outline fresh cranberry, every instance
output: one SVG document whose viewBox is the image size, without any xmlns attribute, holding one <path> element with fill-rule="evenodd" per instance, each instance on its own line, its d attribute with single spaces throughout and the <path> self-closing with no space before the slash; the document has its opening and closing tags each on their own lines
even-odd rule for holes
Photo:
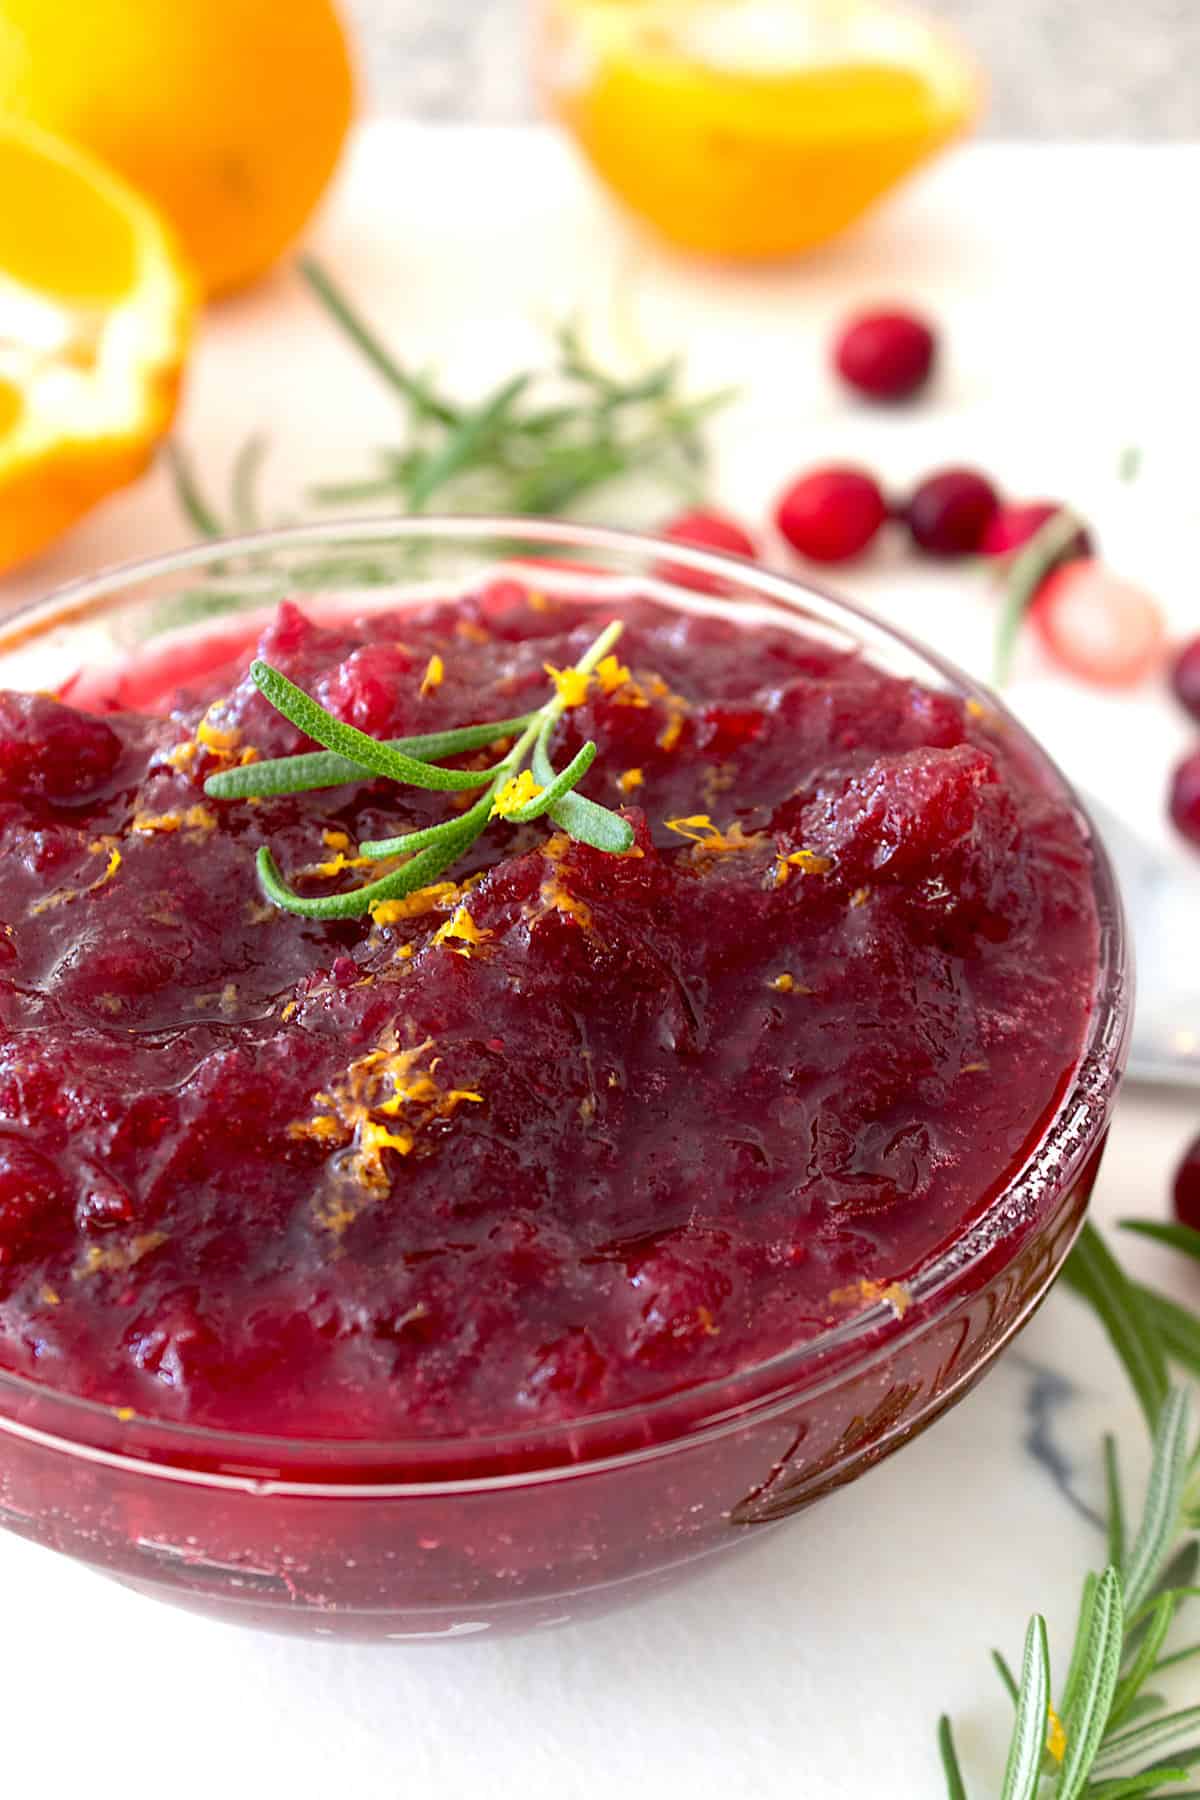
<svg viewBox="0 0 1200 1800">
<path fill-rule="evenodd" d="M 1047 501 L 1033 501 L 1000 505 L 990 518 L 979 546 L 981 552 L 987 556 L 1004 557 L 1018 550 L 1055 517 L 1063 509 L 1059 503 Z M 1064 545 L 1062 555 L 1064 559 L 1081 557 L 1091 554 L 1092 541 L 1086 529 L 1082 527 Z"/>
<path fill-rule="evenodd" d="M 843 328 L 834 346 L 834 366 L 845 382 L 862 394 L 876 401 L 893 402 L 910 398 L 924 386 L 932 370 L 936 349 L 935 335 L 929 324 L 913 314 L 896 309 L 858 314 Z"/>
<path fill-rule="evenodd" d="M 1190 1146 L 1180 1164 L 1176 1174 L 1173 1193 L 1175 1216 L 1180 1223 L 1200 1232 L 1200 1137 L 1196 1137 Z"/>
<path fill-rule="evenodd" d="M 904 515 L 915 543 L 930 556 L 948 559 L 979 552 L 986 531 L 999 505 L 998 495 L 988 479 L 971 469 L 955 467 L 931 475 L 918 486 L 908 503 Z"/>
<path fill-rule="evenodd" d="M 887 505 L 877 481 L 868 473 L 853 467 L 835 466 L 816 470 L 793 483 L 779 500 L 775 518 L 781 534 L 794 549 L 811 560 L 822 563 L 840 563 L 856 557 L 868 547 L 889 515 Z"/>
<path fill-rule="evenodd" d="M 733 518 L 714 509 L 700 508 L 679 515 L 662 527 L 660 535 L 674 541 L 753 559 L 759 555 L 758 546 L 745 529 Z M 664 563 L 655 570 L 662 578 L 695 591 L 711 594 L 725 594 L 732 591 L 730 584 L 715 576 L 675 564 Z"/>
<path fill-rule="evenodd" d="M 1184 645 L 1176 657 L 1171 671 L 1171 681 L 1174 694 L 1185 710 L 1195 719 L 1200 721 L 1200 636 Z"/>
<path fill-rule="evenodd" d="M 1170 817 L 1180 834 L 1196 847 L 1200 849 L 1200 751 L 1194 751 L 1179 763 L 1172 778 L 1169 800 Z"/>
</svg>

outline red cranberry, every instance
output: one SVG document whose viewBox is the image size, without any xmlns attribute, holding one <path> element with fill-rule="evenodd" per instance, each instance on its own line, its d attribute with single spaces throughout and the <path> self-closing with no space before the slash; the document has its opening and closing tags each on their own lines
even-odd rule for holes
<svg viewBox="0 0 1200 1800">
<path fill-rule="evenodd" d="M 871 399 L 888 402 L 906 400 L 918 392 L 927 382 L 935 359 L 936 339 L 930 326 L 912 313 L 894 310 L 865 313 L 855 317 L 844 327 L 834 346 L 834 363 L 838 373 L 852 387 Z"/>
<path fill-rule="evenodd" d="M 888 509 L 879 485 L 870 474 L 852 467 L 836 466 L 817 470 L 797 480 L 785 492 L 777 505 L 776 520 L 780 533 L 795 550 L 811 560 L 822 563 L 839 563 L 856 557 L 867 548 L 888 516 Z"/>
<path fill-rule="evenodd" d="M 1200 751 L 1195 751 L 1183 759 L 1176 768 L 1172 779 L 1169 801 L 1170 816 L 1179 833 L 1196 847 L 1200 849 Z"/>
<path fill-rule="evenodd" d="M 907 505 L 904 515 L 915 543 L 930 556 L 948 559 L 975 553 L 981 548 L 984 535 L 999 505 L 997 492 L 981 474 L 966 468 L 950 468 L 930 476 L 918 486 Z"/>
<path fill-rule="evenodd" d="M 1194 718 L 1200 722 L 1200 636 L 1184 645 L 1176 657 L 1172 668 L 1171 679 L 1173 691 L 1180 704 Z"/>
<path fill-rule="evenodd" d="M 1059 503 L 1047 501 L 1000 504 L 988 521 L 979 548 L 984 555 L 1000 557 L 1009 555 L 1021 548 L 1063 509 Z M 1092 541 L 1087 530 L 1082 527 L 1067 542 L 1062 551 L 1063 559 L 1091 555 Z"/>
<path fill-rule="evenodd" d="M 1190 1145 L 1176 1173 L 1173 1193 L 1175 1216 L 1180 1223 L 1200 1232 L 1200 1136 Z"/>
<path fill-rule="evenodd" d="M 662 528 L 660 535 L 673 541 L 754 559 L 759 555 L 758 546 L 744 528 L 733 518 L 713 509 L 696 509 L 675 517 Z M 726 594 L 733 591 L 731 585 L 717 577 L 672 563 L 663 563 L 655 571 L 664 579 L 696 591 L 709 594 Z"/>
</svg>

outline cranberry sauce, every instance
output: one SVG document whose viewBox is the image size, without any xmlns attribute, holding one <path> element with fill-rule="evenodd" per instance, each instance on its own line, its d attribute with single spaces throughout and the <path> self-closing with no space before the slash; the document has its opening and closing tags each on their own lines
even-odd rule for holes
<svg viewBox="0 0 1200 1800">
<path fill-rule="evenodd" d="M 11 1370 L 114 1406 L 208 1425 L 340 1438 L 477 1433 L 584 1415 L 734 1372 L 850 1316 L 883 1290 L 902 1307 L 906 1277 L 984 1208 L 1029 1152 L 1079 1058 L 1098 956 L 1089 851 L 1070 807 L 1037 780 L 984 712 L 781 628 L 752 628 L 645 603 L 629 606 L 618 658 L 556 729 L 557 766 L 592 736 L 600 753 L 580 790 L 628 814 L 637 847 L 615 858 L 536 825 L 494 824 L 448 879 L 365 920 L 310 922 L 269 906 L 256 886 L 254 851 L 269 843 L 287 877 L 314 895 L 370 881 L 356 845 L 445 818 L 456 798 L 372 782 L 256 803 L 206 800 L 204 778 L 243 759 L 310 748 L 254 689 L 243 654 L 147 712 L 85 713 L 41 695 L 0 695 L 0 1361 Z M 462 600 L 328 628 L 283 605 L 257 650 L 344 720 L 382 737 L 424 732 L 536 708 L 549 692 L 543 664 L 572 664 L 610 615 L 497 584 Z"/>
</svg>

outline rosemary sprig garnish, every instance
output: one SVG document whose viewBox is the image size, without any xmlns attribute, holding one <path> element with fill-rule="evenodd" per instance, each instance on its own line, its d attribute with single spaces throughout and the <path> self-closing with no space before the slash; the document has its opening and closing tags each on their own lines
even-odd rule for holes
<svg viewBox="0 0 1200 1800">
<path fill-rule="evenodd" d="M 250 675 L 270 704 L 323 750 L 248 764 L 210 776 L 204 791 L 217 800 L 241 800 L 315 790 L 378 777 L 430 791 L 484 793 L 468 810 L 437 825 L 359 845 L 359 854 L 371 860 L 407 859 L 398 868 L 351 892 L 317 897 L 300 895 L 284 881 L 269 847 L 261 848 L 256 859 L 260 884 L 273 904 L 307 918 L 361 917 L 385 900 L 398 899 L 433 881 L 463 856 L 496 816 L 521 824 L 546 816 L 576 840 L 615 855 L 631 849 L 634 835 L 626 819 L 574 791 L 596 758 L 597 745 L 589 739 L 561 772 L 551 765 L 548 746 L 555 724 L 572 701 L 571 692 L 586 693 L 590 674 L 609 653 L 624 629 L 621 621 L 611 621 L 570 671 L 557 671 L 554 692 L 540 708 L 520 716 L 406 739 L 380 740 L 343 723 L 281 673 L 260 660 L 251 664 Z M 515 740 L 499 761 L 479 771 L 442 767 L 446 758 L 499 743 L 515 734 Z"/>
<path fill-rule="evenodd" d="M 1057 1709 L 1051 1703 L 1051 1667 L 1044 1620 L 1036 1613 L 1030 1623 L 1019 1684 L 998 1652 L 992 1654 L 1016 1711 L 1001 1800 L 1118 1800 L 1174 1794 L 1177 1800 L 1195 1800 L 1200 1788 L 1179 1788 L 1200 1765 L 1200 1705 L 1168 1710 L 1166 1699 L 1146 1686 L 1156 1677 L 1200 1656 L 1200 1642 L 1167 1651 L 1167 1638 L 1182 1608 L 1200 1595 L 1195 1579 L 1200 1557 L 1200 1443 L 1191 1444 L 1189 1395 L 1168 1383 L 1169 1360 L 1200 1373 L 1200 1320 L 1169 1299 L 1130 1281 L 1089 1223 L 1066 1268 L 1070 1285 L 1096 1309 L 1138 1396 L 1153 1436 L 1153 1454 L 1140 1523 L 1129 1539 L 1115 1443 L 1110 1437 L 1104 1443 L 1108 1566 L 1085 1577 L 1074 1644 Z M 938 1744 L 949 1800 L 969 1800 L 950 1722 L 944 1715 L 938 1726 Z M 1130 1221 L 1128 1226 L 1200 1260 L 1200 1233 L 1182 1226 Z"/>
</svg>

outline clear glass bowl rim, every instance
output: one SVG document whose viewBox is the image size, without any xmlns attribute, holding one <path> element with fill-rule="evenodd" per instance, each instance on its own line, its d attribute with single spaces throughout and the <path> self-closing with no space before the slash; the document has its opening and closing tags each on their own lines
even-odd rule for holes
<svg viewBox="0 0 1200 1800">
<path fill-rule="evenodd" d="M 364 517 L 280 528 L 207 541 L 153 557 L 115 564 L 57 587 L 0 618 L 0 655 L 48 631 L 136 599 L 136 587 L 235 558 L 318 547 L 413 542 L 496 550 L 496 568 L 520 560 L 514 547 L 522 543 L 573 553 L 589 551 L 627 559 L 631 569 L 669 587 L 668 564 L 734 587 L 793 615 L 798 629 L 815 620 L 856 639 L 869 656 L 873 644 L 895 646 L 913 657 L 960 698 L 977 701 L 1002 719 L 1028 756 L 1058 785 L 1083 822 L 1092 850 L 1100 945 L 1092 1018 L 1074 1077 L 1022 1167 L 971 1227 L 908 1282 L 917 1330 L 937 1324 L 939 1296 L 952 1306 L 964 1277 L 1004 1242 L 1003 1214 L 1038 1177 L 1082 1094 L 1081 1073 L 1099 1070 L 1103 1115 L 1053 1162 L 1053 1180 L 1060 1193 L 1068 1188 L 1101 1138 L 1124 1061 L 1132 996 L 1131 952 L 1120 895 L 1104 844 L 1070 781 L 995 693 L 924 643 L 853 600 L 741 557 L 609 526 L 519 517 L 421 515 L 409 517 Z M 649 1400 L 568 1421 L 483 1436 L 382 1440 L 281 1437 L 194 1425 L 140 1413 L 133 1422 L 177 1453 L 162 1462 L 111 1448 L 114 1408 L 0 1369 L 0 1395 L 51 1406 L 80 1429 L 79 1439 L 25 1425 L 0 1408 L 0 1429 L 105 1464 L 133 1467 L 170 1479 L 299 1494 L 428 1493 L 505 1486 L 622 1465 L 706 1438 L 794 1395 L 803 1372 L 862 1341 L 871 1351 L 862 1361 L 838 1360 L 827 1378 L 832 1383 L 851 1378 L 903 1340 L 903 1324 L 882 1300 L 818 1336 L 727 1376 L 713 1377 Z M 465 1450 L 473 1460 L 502 1458 L 510 1446 L 525 1462 L 533 1449 L 558 1445 L 563 1453 L 512 1474 L 328 1483 L 213 1473 L 210 1460 L 249 1466 L 254 1460 L 351 1464 L 385 1458 L 390 1465 L 453 1460 Z M 581 1442 L 626 1422 L 668 1417 L 676 1409 L 688 1416 L 679 1431 L 588 1456 Z M 204 1468 L 191 1467 L 188 1451 L 204 1450 Z M 721 1402 L 715 1411 L 703 1410 L 707 1395 Z"/>
</svg>

